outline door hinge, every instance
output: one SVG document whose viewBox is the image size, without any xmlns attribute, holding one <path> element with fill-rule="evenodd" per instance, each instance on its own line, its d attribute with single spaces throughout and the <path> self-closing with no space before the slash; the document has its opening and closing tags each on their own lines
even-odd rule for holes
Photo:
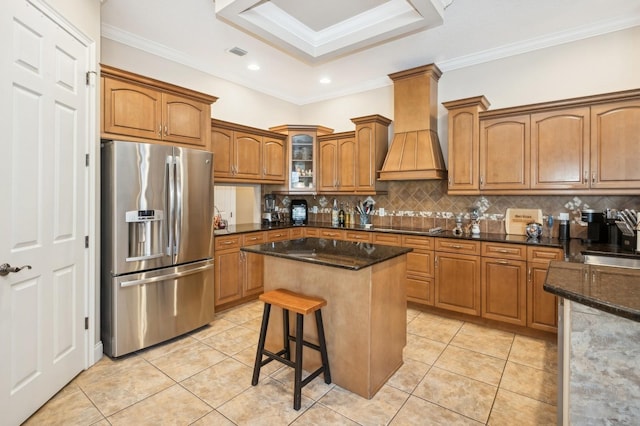
<svg viewBox="0 0 640 426">
<path fill-rule="evenodd" d="M 94 71 L 87 71 L 86 74 L 85 82 L 87 86 L 92 85 L 93 81 L 92 79 L 92 75 L 95 76 L 98 74 Z"/>
<path fill-rule="evenodd" d="M 89 167 L 90 161 L 90 156 L 87 152 L 87 154 L 85 154 L 85 166 L 88 167 Z"/>
<path fill-rule="evenodd" d="M 84 322 L 84 329 L 87 330 L 89 329 L 89 318 L 87 317 L 85 317 Z"/>
<path fill-rule="evenodd" d="M 85 236 L 85 248 L 89 248 L 89 236 Z"/>
</svg>

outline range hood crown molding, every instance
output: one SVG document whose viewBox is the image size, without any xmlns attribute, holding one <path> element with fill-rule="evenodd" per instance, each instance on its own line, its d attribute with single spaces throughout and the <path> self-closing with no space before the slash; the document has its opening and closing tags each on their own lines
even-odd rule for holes
<svg viewBox="0 0 640 426">
<path fill-rule="evenodd" d="M 437 133 L 437 84 L 442 73 L 434 63 L 390 74 L 388 75 L 394 82 L 394 135 L 382 168 L 379 172 L 379 180 L 416 180 L 447 179 L 447 172 Z"/>
</svg>

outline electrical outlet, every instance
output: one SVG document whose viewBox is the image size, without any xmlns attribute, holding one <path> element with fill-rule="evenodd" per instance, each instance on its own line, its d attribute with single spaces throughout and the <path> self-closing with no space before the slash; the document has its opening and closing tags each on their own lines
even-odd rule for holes
<svg viewBox="0 0 640 426">
<path fill-rule="evenodd" d="M 378 215 L 381 217 L 385 216 L 385 209 L 381 207 L 381 208 L 378 209 Z"/>
</svg>

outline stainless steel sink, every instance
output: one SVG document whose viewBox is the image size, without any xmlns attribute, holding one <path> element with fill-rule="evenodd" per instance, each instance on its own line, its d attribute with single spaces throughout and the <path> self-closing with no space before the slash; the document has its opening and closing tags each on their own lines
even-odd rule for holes
<svg viewBox="0 0 640 426">
<path fill-rule="evenodd" d="M 590 265 L 607 266 L 636 269 L 640 269 L 640 257 L 636 258 L 616 256 L 599 255 L 591 254 L 584 254 L 584 263 Z"/>
</svg>

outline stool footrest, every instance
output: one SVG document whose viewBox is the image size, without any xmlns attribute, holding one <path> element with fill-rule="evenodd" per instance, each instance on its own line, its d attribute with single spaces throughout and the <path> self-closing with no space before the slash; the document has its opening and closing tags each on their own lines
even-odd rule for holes
<svg viewBox="0 0 640 426">
<path fill-rule="evenodd" d="M 321 351 L 321 350 L 320 346 L 313 343 L 305 340 L 304 342 L 303 340 L 303 345 L 313 349 L 317 351 Z M 291 335 L 289 335 L 288 338 L 291 341 L 296 342 L 296 340 L 295 336 Z"/>
<path fill-rule="evenodd" d="M 287 359 L 281 356 L 286 352 L 284 349 L 278 352 L 279 353 L 274 353 L 265 349 L 262 351 L 262 355 L 269 357 L 261 362 L 261 366 L 262 366 L 273 360 L 278 361 L 290 367 L 295 367 L 295 362 Z"/>
</svg>

